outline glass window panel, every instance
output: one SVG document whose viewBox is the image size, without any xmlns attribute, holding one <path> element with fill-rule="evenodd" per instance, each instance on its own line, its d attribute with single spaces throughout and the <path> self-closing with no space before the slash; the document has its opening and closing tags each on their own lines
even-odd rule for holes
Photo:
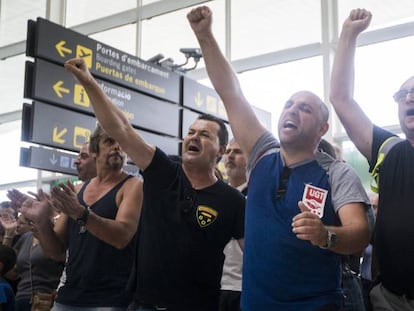
<svg viewBox="0 0 414 311">
<path fill-rule="evenodd" d="M 69 27 L 112 15 L 120 12 L 135 8 L 137 7 L 137 0 L 124 0 L 120 1 L 106 0 L 90 0 L 86 1 L 82 0 L 67 0 L 66 19 L 66 27 Z"/>
<path fill-rule="evenodd" d="M 19 166 L 20 152 L 20 147 L 22 144 L 20 140 L 21 138 L 21 121 L 15 121 L 0 125 L 0 140 L 3 146 L 7 146 L 7 148 L 0 153 L 0 184 L 5 184 L 17 182 L 37 178 L 37 170 L 29 168 Z"/>
<path fill-rule="evenodd" d="M 27 20 L 31 19 L 35 20 L 38 17 L 45 17 L 46 9 L 46 0 L 40 0 L 36 1 L 30 0 L 2 0 L 0 3 L 0 46 L 8 45 L 17 42 L 21 41 L 26 39 L 27 29 Z"/>
<path fill-rule="evenodd" d="M 119 27 L 106 31 L 91 35 L 90 37 L 105 44 L 121 50 L 132 55 L 136 55 L 136 23 Z"/>
<path fill-rule="evenodd" d="M 360 178 L 363 185 L 365 189 L 370 189 L 371 176 L 369 172 L 369 166 L 367 161 L 365 157 L 357 150 L 355 146 L 350 140 L 345 140 L 342 145 L 342 149 L 343 159 L 350 165 L 354 168 Z"/>
<path fill-rule="evenodd" d="M 320 1 L 308 0 L 281 0 L 277 1 L 257 0 L 253 2 L 249 0 L 239 0 L 237 1 L 232 1 L 232 12 L 231 16 L 232 22 L 232 59 L 239 59 L 256 55 L 321 41 L 321 30 Z"/>
<path fill-rule="evenodd" d="M 10 112 L 22 109 L 23 97 L 25 59 L 25 55 L 20 55 L 15 57 L 11 57 L 0 61 L 0 80 L 1 108 L 0 113 Z"/>
<path fill-rule="evenodd" d="M 172 58 L 176 64 L 182 64 L 185 60 L 184 54 L 179 52 L 179 48 L 197 48 L 199 45 L 187 20 L 186 15 L 193 8 L 185 8 L 171 13 L 155 17 L 149 20 L 142 21 L 142 45 L 141 58 L 145 60 L 158 54 L 161 53 L 167 58 Z M 218 0 L 213 2 L 208 3 L 209 7 L 213 10 L 214 18 L 213 29 L 220 46 L 224 47 L 224 0 Z M 191 59 L 187 67 L 194 65 Z M 199 67 L 203 66 L 202 58 Z"/>
<path fill-rule="evenodd" d="M 380 28 L 402 23 L 414 21 L 414 6 L 412 0 L 401 0 L 397 1 L 393 0 L 338 0 L 338 8 L 339 12 L 338 17 L 339 27 L 342 27 L 343 22 L 349 14 L 352 9 L 357 8 L 364 8 L 372 12 L 373 16 L 369 30 Z"/>
<path fill-rule="evenodd" d="M 323 98 L 322 57 L 315 57 L 307 59 L 245 72 L 238 75 L 243 92 L 250 104 L 257 107 L 272 113 L 272 131 L 277 138 L 277 128 L 278 119 L 284 104 L 290 98 L 292 94 L 300 90 L 309 90 Z M 211 88 L 211 82 L 208 80 L 199 81 Z"/>
</svg>

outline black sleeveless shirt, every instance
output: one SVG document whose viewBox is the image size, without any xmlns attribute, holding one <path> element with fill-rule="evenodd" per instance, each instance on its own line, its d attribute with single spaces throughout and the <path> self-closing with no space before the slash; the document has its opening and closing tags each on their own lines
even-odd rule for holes
<svg viewBox="0 0 414 311">
<path fill-rule="evenodd" d="M 126 290 L 126 285 L 130 272 L 134 254 L 135 244 L 135 236 L 131 241 L 124 249 L 120 250 L 102 241 L 87 231 L 81 233 L 81 228 L 73 219 L 68 218 L 68 247 L 69 255 L 66 267 L 67 278 L 64 286 L 59 290 L 56 301 L 62 304 L 79 307 L 126 307 L 131 300 L 130 296 Z M 125 182 L 133 176 L 128 176 L 115 186 L 96 202 L 88 208 L 99 216 L 110 219 L 115 219 L 118 209 L 116 205 L 116 194 Z M 83 206 L 88 207 L 83 198 L 84 191 L 89 182 L 87 182 L 82 187 L 78 194 L 79 201 Z"/>
</svg>

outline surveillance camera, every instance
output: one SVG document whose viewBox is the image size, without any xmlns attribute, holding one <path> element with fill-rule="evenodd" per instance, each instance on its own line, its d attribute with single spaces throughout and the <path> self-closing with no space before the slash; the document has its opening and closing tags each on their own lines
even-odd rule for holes
<svg viewBox="0 0 414 311">
<path fill-rule="evenodd" d="M 202 57 L 201 50 L 198 48 L 182 48 L 181 47 L 180 52 L 184 53 L 186 58 L 193 57 L 198 59 Z"/>
<path fill-rule="evenodd" d="M 158 64 L 164 57 L 164 55 L 160 53 L 148 59 L 147 62 L 149 62 L 154 64 Z"/>
<path fill-rule="evenodd" d="M 185 54 L 200 54 L 201 52 L 202 51 L 198 48 L 181 48 L 180 51 L 181 52 Z"/>
</svg>

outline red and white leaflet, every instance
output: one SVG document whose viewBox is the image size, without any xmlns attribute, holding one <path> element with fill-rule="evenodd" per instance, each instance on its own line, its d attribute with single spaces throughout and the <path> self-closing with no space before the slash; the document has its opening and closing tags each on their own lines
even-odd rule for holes
<svg viewBox="0 0 414 311">
<path fill-rule="evenodd" d="M 324 217 L 323 216 L 325 203 L 328 193 L 328 190 L 323 189 L 312 185 L 310 184 L 306 184 L 304 191 L 302 200 L 304 204 L 308 207 L 311 212 L 315 214 L 320 218 Z"/>
</svg>

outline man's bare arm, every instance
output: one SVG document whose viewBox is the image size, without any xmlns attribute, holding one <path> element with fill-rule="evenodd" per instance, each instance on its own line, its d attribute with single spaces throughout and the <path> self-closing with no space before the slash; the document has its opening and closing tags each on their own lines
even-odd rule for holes
<svg viewBox="0 0 414 311">
<path fill-rule="evenodd" d="M 105 131 L 120 144 L 121 147 L 141 170 L 145 170 L 151 161 L 155 152 L 155 147 L 145 142 L 141 136 L 136 132 L 122 111 L 116 107 L 106 95 L 91 74 L 82 58 L 77 58 L 66 61 L 65 68 L 75 76 L 84 87 L 88 95 L 97 119 Z"/>
<path fill-rule="evenodd" d="M 90 211 L 85 228 L 92 234 L 102 241 L 119 249 L 124 248 L 131 240 L 136 232 L 138 225 L 141 210 L 143 194 L 142 193 L 142 186 L 143 182 L 139 179 L 134 177 L 127 180 L 120 190 L 117 195 L 118 207 L 117 214 L 115 219 L 110 219 L 102 217 Z M 54 204 L 68 216 L 75 220 L 82 217 L 84 211 L 84 207 L 80 205 L 73 187 L 69 182 L 67 186 L 62 184 L 59 188 L 52 188 L 52 195 Z"/>
<path fill-rule="evenodd" d="M 367 11 L 358 9 L 351 11 L 350 15 L 344 23 L 338 44 L 334 61 L 331 78 L 330 100 L 347 133 L 358 149 L 368 160 L 371 160 L 371 154 L 373 123 L 368 118 L 354 99 L 354 62 L 356 46 L 356 42 L 358 35 L 368 27 L 371 19 L 371 13 Z"/>
<path fill-rule="evenodd" d="M 201 6 L 192 10 L 187 17 L 200 45 L 208 74 L 213 85 L 223 102 L 227 112 L 232 130 L 235 137 L 243 150 L 249 155 L 253 146 L 260 136 L 264 133 L 265 129 L 258 120 L 250 105 L 244 96 L 237 77 L 233 69 L 220 50 L 211 30 L 212 18 L 212 13 L 209 8 L 205 6 Z"/>
</svg>

